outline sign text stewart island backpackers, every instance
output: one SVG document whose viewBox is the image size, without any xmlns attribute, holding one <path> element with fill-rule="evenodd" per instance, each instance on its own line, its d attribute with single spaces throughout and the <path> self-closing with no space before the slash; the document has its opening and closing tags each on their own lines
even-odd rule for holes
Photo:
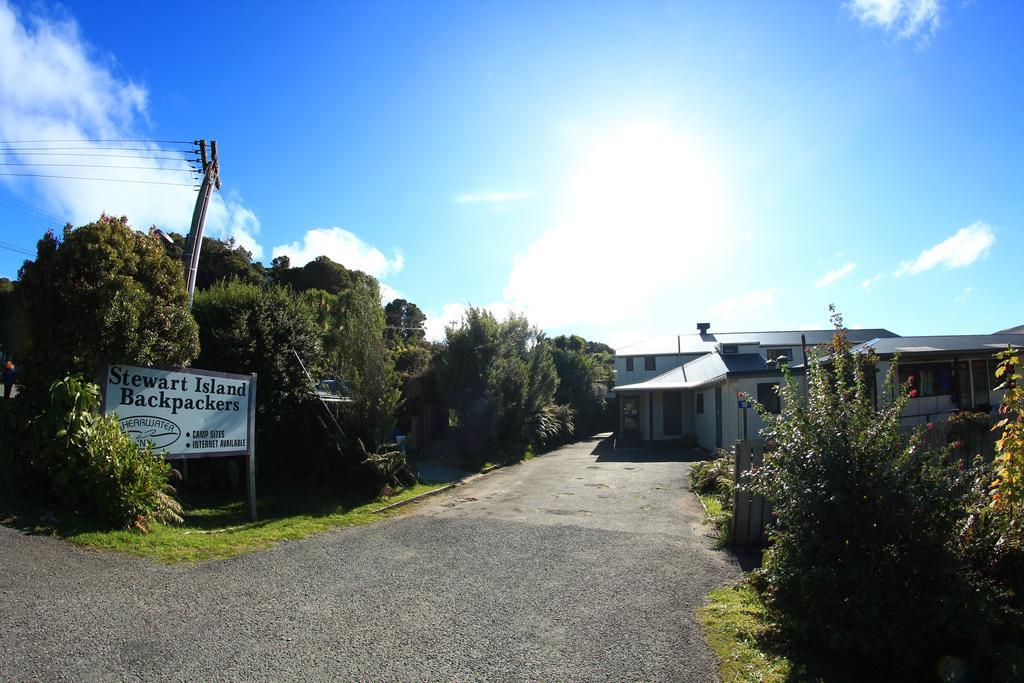
<svg viewBox="0 0 1024 683">
<path fill-rule="evenodd" d="M 116 414 L 124 429 L 140 443 L 151 442 L 156 450 L 165 451 L 168 458 L 210 457 L 245 454 L 251 452 L 254 409 L 255 376 L 237 375 L 202 370 L 114 365 L 107 368 L 103 383 L 104 413 Z"/>
<path fill-rule="evenodd" d="M 242 404 L 238 401 L 214 400 L 213 396 L 246 396 L 248 383 L 228 382 L 214 378 L 192 377 L 193 383 L 190 389 L 187 377 L 167 377 L 145 376 L 132 372 L 131 368 L 112 366 L 109 371 L 107 382 L 108 386 L 120 386 L 120 396 L 118 405 L 129 405 L 170 410 L 172 414 L 177 414 L 180 409 L 195 410 L 239 411 Z M 190 390 L 196 394 L 203 394 L 206 396 L 200 399 L 185 397 Z M 156 389 L 160 393 L 145 395 L 139 389 Z"/>
</svg>

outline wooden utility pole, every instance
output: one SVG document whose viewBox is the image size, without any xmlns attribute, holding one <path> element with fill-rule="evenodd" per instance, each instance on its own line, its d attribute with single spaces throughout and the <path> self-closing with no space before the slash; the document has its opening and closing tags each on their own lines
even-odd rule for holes
<svg viewBox="0 0 1024 683">
<path fill-rule="evenodd" d="M 214 189 L 220 189 L 221 185 L 217 144 L 216 140 L 211 141 L 211 153 L 209 159 L 207 153 L 207 140 L 203 139 L 198 141 L 204 174 L 195 205 L 189 234 L 187 238 L 183 257 L 185 268 L 186 281 L 190 308 L 194 295 L 197 269 L 202 245 L 203 234 L 208 207 Z"/>
</svg>

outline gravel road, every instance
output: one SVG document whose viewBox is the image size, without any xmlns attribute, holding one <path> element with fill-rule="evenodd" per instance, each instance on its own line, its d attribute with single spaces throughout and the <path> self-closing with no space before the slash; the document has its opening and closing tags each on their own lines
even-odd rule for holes
<svg viewBox="0 0 1024 683">
<path fill-rule="evenodd" d="M 715 681 L 715 660 L 702 640 L 694 615 L 709 589 L 737 579 L 741 572 L 726 554 L 713 550 L 697 500 L 684 489 L 688 463 L 639 453 L 635 457 L 611 455 L 596 441 L 585 441 L 517 466 L 502 469 L 405 509 L 403 515 L 372 524 L 278 545 L 267 551 L 204 564 L 167 566 L 110 553 L 84 551 L 55 540 L 0 527 L 0 680 L 184 680 L 591 681 Z"/>
</svg>

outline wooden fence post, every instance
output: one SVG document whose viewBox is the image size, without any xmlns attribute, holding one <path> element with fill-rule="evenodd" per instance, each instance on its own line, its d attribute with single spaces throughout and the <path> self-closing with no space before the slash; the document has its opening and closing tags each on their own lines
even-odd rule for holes
<svg viewBox="0 0 1024 683">
<path fill-rule="evenodd" d="M 743 440 L 735 442 L 734 449 L 735 456 L 734 465 L 734 489 L 732 537 L 733 543 L 737 545 L 745 545 L 753 543 L 764 544 L 767 539 L 766 526 L 769 514 L 764 496 L 752 495 L 748 490 L 741 490 L 737 484 L 743 480 L 745 474 L 752 469 L 762 465 L 764 453 L 764 442 L 760 440 Z"/>
</svg>

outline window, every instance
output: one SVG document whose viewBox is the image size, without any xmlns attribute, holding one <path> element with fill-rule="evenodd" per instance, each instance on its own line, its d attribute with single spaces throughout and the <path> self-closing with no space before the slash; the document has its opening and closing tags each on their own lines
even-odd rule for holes
<svg viewBox="0 0 1024 683">
<path fill-rule="evenodd" d="M 768 412 L 776 414 L 781 413 L 781 399 L 777 391 L 779 384 L 775 383 L 757 383 L 757 400 Z"/>
<path fill-rule="evenodd" d="M 626 371 L 631 372 L 634 370 L 634 357 L 626 357 Z"/>
<path fill-rule="evenodd" d="M 696 414 L 704 414 L 704 393 L 698 393 L 696 397 Z"/>
<path fill-rule="evenodd" d="M 918 391 L 917 397 L 953 396 L 954 382 L 952 366 L 944 364 L 919 364 L 902 366 L 899 369 L 899 378 L 901 386 L 911 378 L 913 382 L 911 388 Z"/>
<path fill-rule="evenodd" d="M 792 348 L 769 348 L 766 353 L 766 359 L 770 361 L 778 360 L 780 357 L 784 357 L 785 361 L 779 361 L 782 363 L 786 363 L 793 360 L 793 352 Z"/>
<path fill-rule="evenodd" d="M 651 371 L 655 370 L 655 356 L 645 356 L 644 361 L 644 367 L 645 371 Z"/>
</svg>

